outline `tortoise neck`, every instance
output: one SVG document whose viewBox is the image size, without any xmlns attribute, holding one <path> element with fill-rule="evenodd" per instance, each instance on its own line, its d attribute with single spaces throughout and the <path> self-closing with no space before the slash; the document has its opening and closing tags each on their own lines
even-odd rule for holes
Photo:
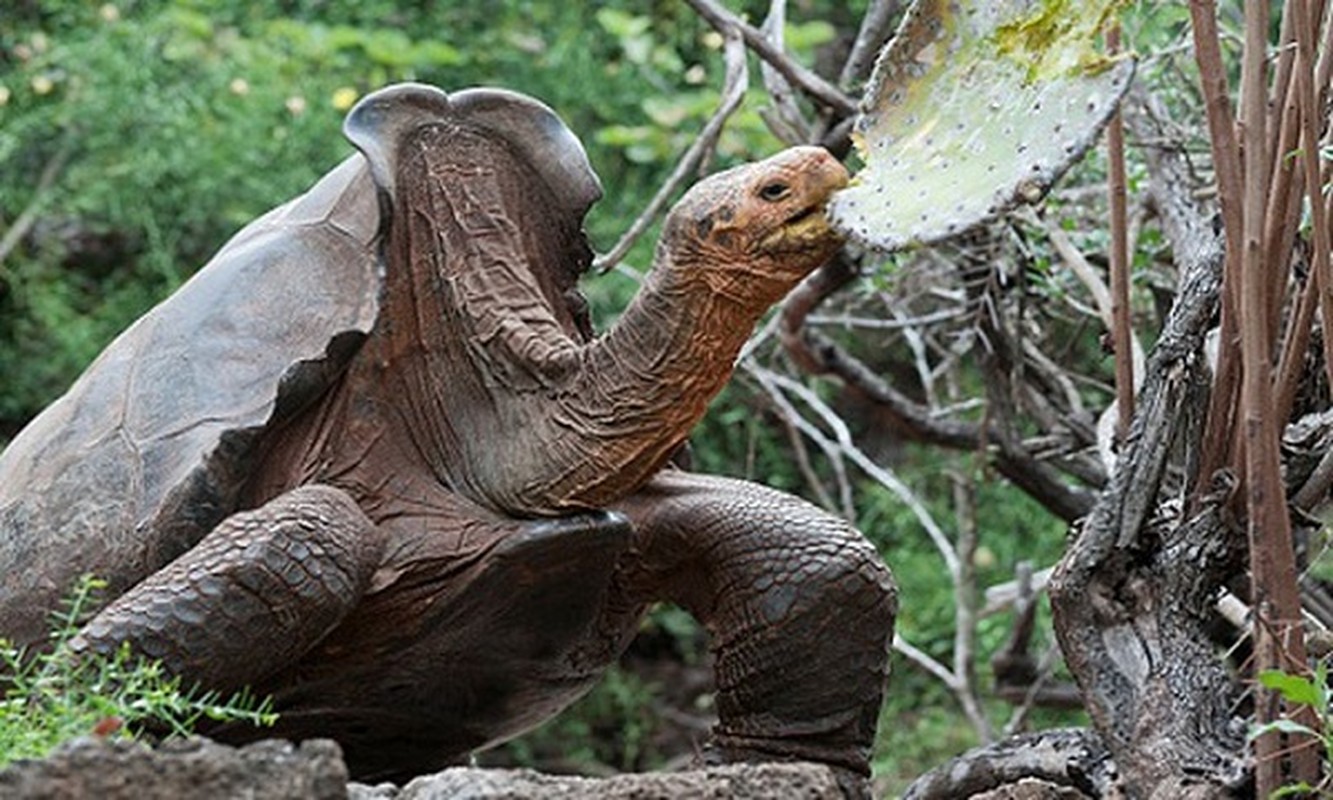
<svg viewBox="0 0 1333 800">
<path fill-rule="evenodd" d="M 703 270 L 716 270 L 718 266 L 675 263 L 662 251 L 638 294 L 614 326 L 586 349 L 581 375 L 588 384 L 587 395 L 603 397 L 617 411 L 617 441 L 607 449 L 613 454 L 605 487 L 592 495 L 604 503 L 617 491 L 644 482 L 684 443 L 714 397 L 732 374 L 737 356 L 766 307 L 721 293 L 697 276 Z"/>
<path fill-rule="evenodd" d="M 605 348 L 615 359 L 605 365 L 622 387 L 649 403 L 675 406 L 683 393 L 696 400 L 701 409 L 731 374 L 738 354 L 767 305 L 721 291 L 715 283 L 699 276 L 718 271 L 718 266 L 675 262 L 668 253 L 661 253 L 633 302 L 605 337 Z"/>
</svg>

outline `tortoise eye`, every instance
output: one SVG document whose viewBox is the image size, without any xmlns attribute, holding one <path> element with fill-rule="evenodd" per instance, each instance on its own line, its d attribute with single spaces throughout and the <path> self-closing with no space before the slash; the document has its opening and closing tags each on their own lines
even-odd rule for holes
<svg viewBox="0 0 1333 800">
<path fill-rule="evenodd" d="M 777 202 L 787 197 L 790 193 L 790 186 L 783 182 L 772 182 L 762 186 L 759 191 L 759 196 L 764 200 L 770 202 Z"/>
</svg>

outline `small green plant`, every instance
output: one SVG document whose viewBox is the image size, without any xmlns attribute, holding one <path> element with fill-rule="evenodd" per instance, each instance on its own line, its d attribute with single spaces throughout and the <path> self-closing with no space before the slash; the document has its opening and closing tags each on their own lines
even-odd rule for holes
<svg viewBox="0 0 1333 800">
<path fill-rule="evenodd" d="M 1251 742 L 1263 735 L 1275 731 L 1290 735 L 1311 737 L 1321 743 L 1324 749 L 1324 762 L 1333 765 L 1333 721 L 1330 717 L 1330 690 L 1327 682 L 1328 666 L 1324 659 L 1316 663 L 1313 676 L 1294 675 L 1280 670 L 1262 670 L 1258 676 L 1259 683 L 1267 688 L 1278 692 L 1290 706 L 1309 709 L 1315 717 L 1317 726 L 1313 727 L 1290 718 L 1282 718 L 1253 728 L 1248 737 Z M 1312 786 L 1303 781 L 1284 786 L 1269 794 L 1269 800 L 1292 796 L 1333 797 L 1333 790 L 1326 776 L 1319 786 Z"/>
<path fill-rule="evenodd" d="M 46 652 L 30 655 L 6 640 L 0 640 L 0 661 L 5 687 L 0 706 L 0 768 L 18 758 L 41 757 L 64 741 L 86 734 L 138 739 L 151 731 L 170 736 L 188 736 L 200 720 L 243 721 L 268 727 L 277 720 L 269 699 L 258 700 L 246 691 L 228 697 L 181 687 L 180 678 L 168 677 L 159 662 L 135 657 L 126 644 L 110 655 L 73 653 L 70 645 L 106 582 L 84 575 L 52 620 L 51 647 Z"/>
</svg>

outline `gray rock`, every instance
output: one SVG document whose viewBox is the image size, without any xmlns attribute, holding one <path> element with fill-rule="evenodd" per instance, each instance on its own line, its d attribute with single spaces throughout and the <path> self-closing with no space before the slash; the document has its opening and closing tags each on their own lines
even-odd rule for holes
<svg viewBox="0 0 1333 800">
<path fill-rule="evenodd" d="M 174 800 L 193 797 L 260 800 L 538 800 L 844 800 L 833 771 L 824 765 L 803 763 L 726 765 L 682 772 L 630 774 L 601 778 L 549 775 L 530 770 L 455 768 L 417 778 L 401 788 L 386 783 L 373 786 L 348 782 L 348 773 L 338 745 L 330 740 L 308 740 L 297 745 L 287 741 L 267 740 L 236 749 L 202 738 L 168 741 L 154 749 L 136 742 L 85 737 L 67 743 L 42 760 L 19 760 L 0 772 L 0 797 L 9 800 Z"/>
<path fill-rule="evenodd" d="M 972 795 L 968 800 L 1089 800 L 1089 795 L 1071 787 L 1059 785 L 1048 781 L 1032 778 L 1025 778 L 1016 782 L 982 793 Z"/>
<path fill-rule="evenodd" d="M 737 764 L 683 772 L 630 774 L 601 778 L 547 775 L 530 770 L 455 768 L 413 780 L 395 794 L 386 786 L 371 787 L 353 783 L 349 788 L 349 800 L 674 800 L 688 797 L 692 800 L 842 800 L 843 796 L 833 772 L 827 766 L 805 763 Z"/>
<path fill-rule="evenodd" d="M 346 797 L 347 770 L 337 744 L 328 740 L 310 740 L 297 745 L 284 741 L 266 740 L 238 749 L 220 745 L 203 738 L 169 741 L 155 749 L 127 740 L 108 740 L 86 737 L 70 741 L 42 760 L 19 760 L 0 772 L 0 797 L 18 800 L 159 800 L 199 797 L 257 800 L 341 800 Z"/>
<path fill-rule="evenodd" d="M 400 790 L 394 783 L 382 783 L 374 786 L 358 783 L 349 783 L 348 788 L 348 800 L 396 800 Z"/>
</svg>

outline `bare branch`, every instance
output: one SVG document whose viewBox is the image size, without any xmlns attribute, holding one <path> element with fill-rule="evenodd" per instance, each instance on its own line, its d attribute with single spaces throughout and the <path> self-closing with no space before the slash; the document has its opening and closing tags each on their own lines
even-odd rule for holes
<svg viewBox="0 0 1333 800">
<path fill-rule="evenodd" d="M 708 154 L 714 148 L 726 122 L 739 106 L 747 90 L 748 80 L 745 52 L 740 35 L 733 29 L 722 29 L 724 37 L 725 80 L 719 107 L 684 154 L 671 174 L 639 216 L 609 251 L 595 258 L 592 267 L 599 272 L 605 273 L 618 264 L 663 211 L 680 186 L 696 173 Z"/>
<path fill-rule="evenodd" d="M 918 327 L 960 319 L 971 314 L 966 308 L 950 308 L 939 311 L 914 317 L 905 317 L 899 316 L 892 319 L 882 319 L 870 317 L 833 316 L 811 315 L 806 319 L 806 324 L 848 328 L 861 328 L 873 330 L 893 330 Z"/>
<path fill-rule="evenodd" d="M 1227 72 L 1223 63 L 1213 0 L 1191 0 L 1190 5 L 1195 57 L 1198 64 L 1207 115 L 1223 223 L 1227 244 L 1222 291 L 1219 356 L 1202 450 L 1200 454 L 1198 484 L 1207 486 L 1215 472 L 1231 462 L 1235 408 L 1239 395 L 1238 301 L 1241 242 L 1243 219 L 1240 202 L 1243 177 L 1227 83 Z"/>
<path fill-rule="evenodd" d="M 1241 395 L 1245 472 L 1244 479 L 1249 538 L 1251 586 L 1255 603 L 1254 669 L 1305 670 L 1306 660 L 1290 522 L 1280 475 L 1279 422 L 1274 416 L 1271 371 L 1272 319 L 1276 254 L 1264 252 L 1265 228 L 1269 207 L 1268 111 L 1266 86 L 1269 7 L 1261 0 L 1245 2 L 1245 43 L 1242 66 L 1241 105 L 1245 182 L 1242 199 L 1243 227 L 1239 297 L 1242 372 Z M 1314 783 L 1319 773 L 1314 753 L 1307 747 L 1284 753 L 1285 742 L 1275 730 L 1255 738 L 1255 778 L 1257 795 L 1267 797 L 1289 779 Z M 1280 718 L 1284 712 L 1280 694 L 1259 685 L 1255 687 L 1256 723 L 1263 726 Z"/>
<path fill-rule="evenodd" d="M 1115 326 L 1116 303 L 1114 293 L 1064 231 L 1057 226 L 1048 223 L 1028 209 L 1023 209 L 1019 216 L 1025 221 L 1041 229 L 1065 264 L 1088 290 L 1094 302 L 1098 316 L 1108 330 L 1113 330 Z M 1144 353 L 1141 345 L 1131 329 L 1128 333 L 1132 372 L 1141 376 L 1144 366 Z M 1132 388 L 1137 389 L 1137 384 L 1131 384 Z"/>
<path fill-rule="evenodd" d="M 1145 358 L 1142 347 L 1127 319 L 1119 319 L 1118 314 L 1128 315 L 1127 309 L 1118 305 L 1117 294 L 1110 289 L 1065 232 L 1057 226 L 1051 225 L 1029 210 L 1025 210 L 1019 217 L 1042 230 L 1061 259 L 1087 289 L 1094 303 L 1098 317 L 1116 340 L 1117 386 L 1116 398 L 1111 407 L 1107 408 L 1098 424 L 1097 442 L 1101 463 L 1109 471 L 1114 463 L 1115 443 L 1122 441 L 1127 430 L 1124 404 L 1128 393 L 1130 412 L 1133 405 L 1132 398 L 1142 380 Z M 1123 387 L 1128 391 L 1121 391 L 1121 380 L 1131 381 Z M 1112 278 L 1114 284 L 1116 277 L 1113 267 Z M 1128 291 L 1122 285 L 1117 291 Z"/>
<path fill-rule="evenodd" d="M 801 383 L 766 369 L 750 360 L 741 366 L 763 385 L 788 392 L 797 397 L 816 413 L 833 430 L 838 449 L 870 477 L 888 489 L 904 503 L 921 524 L 943 559 L 951 577 L 956 580 L 962 569 L 952 544 L 919 498 L 889 469 L 878 464 L 857 447 L 845 422 L 812 391 Z"/>
<path fill-rule="evenodd" d="M 903 800 L 949 800 L 978 796 L 991 790 L 1008 789 L 1024 778 L 1036 779 L 1060 787 L 1069 787 L 1086 796 L 1103 797 L 1118 797 L 1118 772 L 1104 744 L 1097 735 L 1085 729 L 1050 729 L 1003 740 L 995 744 L 972 750 L 937 767 L 916 779 L 903 796 Z M 1038 796 L 1051 797 L 1058 796 L 1052 792 Z M 1019 796 L 1015 793 L 1002 796 Z"/>
<path fill-rule="evenodd" d="M 1333 387 L 1333 335 L 1329 335 L 1333 330 L 1333 265 L 1330 261 L 1330 239 L 1327 217 L 1317 212 L 1322 204 L 1322 187 L 1319 150 L 1320 130 L 1320 112 L 1326 89 L 1318 90 L 1314 37 L 1318 27 L 1314 14 L 1316 4 L 1308 0 L 1290 0 L 1288 12 L 1298 17 L 1294 25 L 1298 47 L 1297 88 L 1299 99 L 1301 127 L 1301 164 L 1305 179 L 1306 198 L 1312 210 L 1311 219 L 1313 250 L 1312 261 L 1314 282 L 1320 291 L 1325 333 L 1323 337 L 1325 368 Z M 1333 57 L 1325 52 L 1322 65 L 1326 70 Z M 1294 236 L 1296 224 L 1288 225 Z"/>
<path fill-rule="evenodd" d="M 711 0 L 687 0 L 690 6 L 715 28 L 725 33 L 729 29 L 739 30 L 747 46 L 810 97 L 841 115 L 853 115 L 856 110 L 856 103 L 839 89 L 792 59 L 785 53 L 771 44 L 763 32 L 747 24 L 737 16 Z"/>
<path fill-rule="evenodd" d="M 796 411 L 789 405 L 779 405 L 780 416 L 790 444 L 796 459 L 796 464 L 806 483 L 814 493 L 820 506 L 830 511 L 839 507 L 815 470 L 810 458 L 810 454 L 805 444 L 804 433 L 795 423 Z"/>
<path fill-rule="evenodd" d="M 1130 275 L 1128 227 L 1126 205 L 1126 175 L 1123 125 L 1121 113 L 1118 109 L 1109 122 L 1106 131 L 1106 141 L 1108 164 L 1108 200 L 1110 211 L 1110 252 L 1112 336 L 1115 358 L 1117 421 L 1117 440 L 1123 441 L 1130 425 L 1136 388 L 1135 377 L 1141 370 L 1131 353 L 1138 353 L 1133 334 L 1130 306 Z M 1120 25 L 1113 19 L 1106 35 L 1107 52 L 1113 55 L 1120 50 Z"/>
<path fill-rule="evenodd" d="M 953 691 L 957 682 L 955 676 L 943 665 L 905 640 L 901 635 L 895 632 L 892 645 L 894 650 L 900 653 L 910 661 L 938 679 Z"/>
<path fill-rule="evenodd" d="M 1333 484 L 1333 449 L 1328 449 L 1323 455 L 1315 468 L 1302 486 L 1292 497 L 1290 502 L 1296 508 L 1311 512 Z"/>
<path fill-rule="evenodd" d="M 888 40 L 892 32 L 890 26 L 900 10 L 901 4 L 896 0 L 872 0 L 863 17 L 860 29 L 839 77 L 839 85 L 845 90 L 851 90 L 855 84 L 866 79 L 869 75 L 877 54 Z"/>
<path fill-rule="evenodd" d="M 761 65 L 761 72 L 765 88 L 773 104 L 771 108 L 760 111 L 770 130 L 780 139 L 790 145 L 809 143 L 812 134 L 811 127 L 798 106 L 790 82 L 768 62 L 764 61 Z M 785 51 L 784 36 L 786 21 L 786 0 L 771 0 L 768 14 L 763 24 L 762 29 L 772 46 L 779 51 Z"/>
<path fill-rule="evenodd" d="M 1006 739 L 1017 734 L 1025 728 L 1032 710 L 1038 706 L 1077 709 L 1082 708 L 1082 698 L 1076 685 L 1068 683 L 1050 684 L 1060 660 L 1060 650 L 1057 644 L 1052 643 L 1043 655 L 1037 666 L 1037 674 L 1024 693 L 1003 729 L 1002 736 Z"/>
<path fill-rule="evenodd" d="M 976 551 L 979 541 L 975 502 L 975 487 L 968 477 L 951 469 L 949 476 L 951 485 L 958 531 L 956 549 L 960 570 L 954 581 L 955 619 L 953 671 L 959 681 L 955 693 L 966 715 L 983 742 L 991 742 L 995 739 L 994 729 L 985 713 L 978 696 L 975 665 L 975 652 L 977 621 L 976 575 L 974 565 Z"/>
<path fill-rule="evenodd" d="M 59 176 L 72 152 L 73 138 L 67 135 L 58 149 L 45 164 L 39 177 L 31 200 L 0 239 L 0 275 L 3 275 L 3 263 L 18 245 L 37 220 L 42 207 L 47 200 L 51 188 Z"/>
<path fill-rule="evenodd" d="M 920 441 L 961 450 L 988 451 L 998 471 L 1056 515 L 1070 522 L 1083 516 L 1092 506 L 1093 498 L 1088 491 L 1067 485 L 1049 466 L 1036 459 L 1017 442 L 1001 437 L 987 425 L 940 418 L 896 390 L 871 370 L 836 344 L 804 326 L 805 319 L 824 299 L 855 278 L 855 272 L 841 254 L 808 278 L 789 295 L 781 310 L 779 334 L 787 353 L 800 368 L 812 374 L 833 374 L 894 418 L 905 430 Z"/>
<path fill-rule="evenodd" d="M 824 506 L 829 509 L 840 508 L 840 512 L 847 521 L 854 521 L 856 516 L 851 484 L 848 478 L 843 455 L 837 444 L 824 435 L 822 431 L 805 419 L 777 386 L 772 383 L 760 380 L 760 385 L 774 403 L 788 428 L 795 433 L 807 436 L 823 451 L 835 473 L 839 488 L 839 506 L 835 504 L 815 474 L 805 455 L 804 447 L 799 436 L 793 436 L 793 445 L 797 448 L 798 458 L 802 471 L 819 495 Z"/>
<path fill-rule="evenodd" d="M 997 584 L 986 589 L 984 594 L 985 604 L 979 612 L 979 616 L 986 617 L 998 613 L 1016 603 L 1023 593 L 1022 582 L 1019 578 L 1005 583 Z M 1033 572 L 1029 581 L 1033 595 L 1044 592 L 1049 581 L 1053 568 L 1049 567 Z"/>
</svg>

